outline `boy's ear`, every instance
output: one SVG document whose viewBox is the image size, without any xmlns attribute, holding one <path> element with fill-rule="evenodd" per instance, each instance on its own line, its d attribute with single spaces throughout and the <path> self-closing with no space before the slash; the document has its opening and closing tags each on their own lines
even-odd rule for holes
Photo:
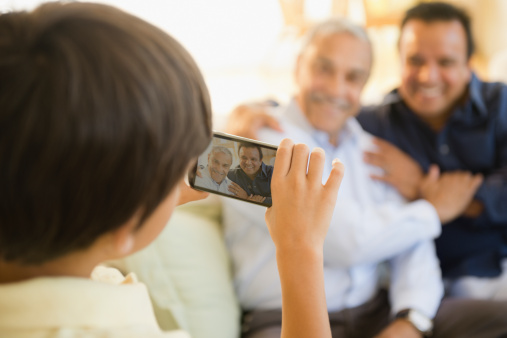
<svg viewBox="0 0 507 338">
<path fill-rule="evenodd" d="M 133 252 L 135 241 L 135 237 L 134 235 L 136 224 L 135 220 L 129 220 L 129 222 L 114 230 L 113 230 L 111 234 L 113 254 L 116 257 L 123 257 L 128 255 Z"/>
</svg>

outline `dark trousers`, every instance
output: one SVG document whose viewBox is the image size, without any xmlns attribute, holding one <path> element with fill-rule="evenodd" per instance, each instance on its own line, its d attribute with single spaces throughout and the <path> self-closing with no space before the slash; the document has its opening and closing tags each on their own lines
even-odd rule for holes
<svg viewBox="0 0 507 338">
<path fill-rule="evenodd" d="M 493 301 L 444 298 L 434 320 L 433 338 L 507 338 L 507 301 Z M 358 307 L 343 310 L 329 313 L 332 336 L 336 338 L 370 338 L 376 335 L 390 323 L 391 319 L 389 302 L 386 291 L 381 291 L 370 301 Z M 281 310 L 268 310 L 266 311 L 253 311 L 245 312 L 242 325 L 242 338 L 269 338 L 280 337 L 281 331 Z"/>
</svg>

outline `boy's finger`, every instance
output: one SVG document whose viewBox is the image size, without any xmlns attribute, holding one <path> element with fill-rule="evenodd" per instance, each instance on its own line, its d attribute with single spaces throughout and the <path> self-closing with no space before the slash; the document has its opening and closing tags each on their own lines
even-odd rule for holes
<svg viewBox="0 0 507 338">
<path fill-rule="evenodd" d="M 322 182 L 322 176 L 323 170 L 325 163 L 325 151 L 321 148 L 314 148 L 310 155 L 310 160 L 308 166 L 308 178 L 311 182 L 315 181 Z"/>
<path fill-rule="evenodd" d="M 280 143 L 277 150 L 274 167 L 273 176 L 276 177 L 281 177 L 279 178 L 285 177 L 288 173 L 290 169 L 291 165 L 294 142 L 289 139 L 283 139 Z"/>
<path fill-rule="evenodd" d="M 301 175 L 306 177 L 308 162 L 309 153 L 309 149 L 307 145 L 301 143 L 294 145 L 291 167 L 290 172 L 296 175 Z"/>
<path fill-rule="evenodd" d="M 337 192 L 341 184 L 342 179 L 344 175 L 345 169 L 344 165 L 343 164 L 339 159 L 335 159 L 334 161 L 333 159 L 333 167 L 330 174 L 328 179 L 325 185 L 325 188 L 331 190 L 329 191 L 338 193 Z"/>
</svg>

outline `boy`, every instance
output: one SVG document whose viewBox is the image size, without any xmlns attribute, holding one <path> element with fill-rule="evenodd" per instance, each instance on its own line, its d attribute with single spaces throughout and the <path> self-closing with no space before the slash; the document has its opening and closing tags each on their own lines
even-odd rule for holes
<svg viewBox="0 0 507 338">
<path fill-rule="evenodd" d="M 197 193 L 180 183 L 189 165 L 209 144 L 211 137 L 211 110 L 207 90 L 197 67 L 183 48 L 169 36 L 146 22 L 108 6 L 86 3 L 44 4 L 32 12 L 5 13 L 0 18 L 0 337 L 187 337 L 185 333 L 162 333 L 156 324 L 145 287 L 129 276 L 119 286 L 89 279 L 96 265 L 104 261 L 125 256 L 148 245 L 162 230 L 176 205 L 196 198 Z M 326 185 L 321 184 L 324 159 L 323 150 L 312 151 L 307 175 L 308 147 L 285 140 L 280 143 L 272 185 L 273 205 L 266 213 L 267 223 L 275 243 L 284 295 L 284 325 L 282 335 L 287 337 L 308 336 L 330 337 L 324 292 L 322 249 L 344 167 L 337 161 Z"/>
</svg>

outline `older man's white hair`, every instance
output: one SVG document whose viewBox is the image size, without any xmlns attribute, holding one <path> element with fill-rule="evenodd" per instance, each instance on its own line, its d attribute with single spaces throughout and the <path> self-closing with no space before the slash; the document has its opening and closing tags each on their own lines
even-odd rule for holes
<svg viewBox="0 0 507 338">
<path fill-rule="evenodd" d="M 313 43 L 316 37 L 326 36 L 343 33 L 347 33 L 357 38 L 366 42 L 371 46 L 371 42 L 365 30 L 361 27 L 344 18 L 335 17 L 326 20 L 315 25 L 311 27 L 303 37 L 301 44 L 300 50 L 300 54 L 304 53 L 309 46 Z"/>
<path fill-rule="evenodd" d="M 231 160 L 233 157 L 232 153 L 227 147 L 221 146 L 213 146 L 211 151 L 211 155 L 212 159 L 217 153 L 223 153 L 229 156 L 230 156 Z"/>
</svg>

